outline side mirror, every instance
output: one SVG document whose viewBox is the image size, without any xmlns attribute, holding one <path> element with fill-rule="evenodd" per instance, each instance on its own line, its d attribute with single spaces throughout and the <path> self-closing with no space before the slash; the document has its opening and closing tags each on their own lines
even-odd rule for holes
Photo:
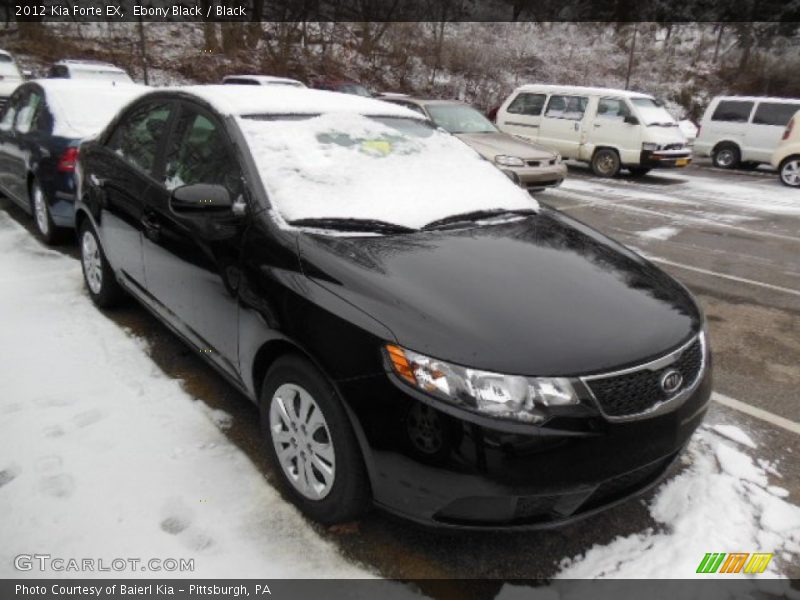
<svg viewBox="0 0 800 600">
<path fill-rule="evenodd" d="M 631 115 L 628 115 L 624 117 L 624 123 L 632 125 L 639 125 L 640 123 L 639 119 L 635 116 Z"/>
<path fill-rule="evenodd" d="M 230 211 L 233 207 L 233 202 L 227 189 L 223 186 L 215 184 L 191 184 L 176 188 L 171 195 L 170 208 L 177 213 L 215 212 Z"/>
</svg>

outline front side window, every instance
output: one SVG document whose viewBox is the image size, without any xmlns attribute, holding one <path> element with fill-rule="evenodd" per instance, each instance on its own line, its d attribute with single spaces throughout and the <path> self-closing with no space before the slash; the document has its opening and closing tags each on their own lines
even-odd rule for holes
<svg viewBox="0 0 800 600">
<path fill-rule="evenodd" d="M 600 98 L 598 105 L 597 116 L 601 118 L 610 118 L 623 119 L 631 115 L 631 112 L 627 104 L 623 99 L 617 98 Z"/>
<path fill-rule="evenodd" d="M 545 103 L 546 95 L 542 94 L 521 93 L 515 98 L 507 108 L 507 112 L 511 114 L 519 114 L 529 116 L 540 116 Z"/>
<path fill-rule="evenodd" d="M 430 104 L 426 106 L 434 123 L 438 126 L 453 134 L 468 133 L 494 133 L 498 130 L 487 118 L 478 111 L 470 106 L 457 104 Z"/>
<path fill-rule="evenodd" d="M 720 101 L 711 118 L 712 121 L 738 122 L 745 123 L 748 121 L 750 113 L 753 107 L 753 102 L 745 101 Z"/>
<path fill-rule="evenodd" d="M 241 194 L 242 180 L 238 166 L 229 144 L 219 125 L 203 114 L 191 109 L 182 111 L 174 134 L 168 143 L 165 158 L 165 171 L 164 184 L 170 191 L 185 185 L 198 184 L 213 184 L 225 186 L 234 198 Z"/>
<path fill-rule="evenodd" d="M 170 115 L 170 105 L 166 103 L 146 105 L 128 113 L 112 135 L 107 147 L 126 162 L 152 176 L 155 167 L 157 152 L 160 142 L 166 134 L 168 120 Z"/>
<path fill-rule="evenodd" d="M 34 123 L 41 109 L 43 102 L 43 97 L 42 93 L 36 90 L 32 90 L 24 99 L 17 115 L 15 128 L 18 132 L 23 134 L 28 133 L 35 128 Z"/>
<path fill-rule="evenodd" d="M 759 124 L 785 127 L 794 114 L 800 109 L 800 104 L 781 103 L 771 102 L 760 102 L 753 117 L 753 124 Z"/>
<path fill-rule="evenodd" d="M 588 97 L 578 96 L 559 96 L 555 95 L 550 98 L 545 115 L 546 117 L 573 120 L 582 120 L 588 103 Z"/>
</svg>

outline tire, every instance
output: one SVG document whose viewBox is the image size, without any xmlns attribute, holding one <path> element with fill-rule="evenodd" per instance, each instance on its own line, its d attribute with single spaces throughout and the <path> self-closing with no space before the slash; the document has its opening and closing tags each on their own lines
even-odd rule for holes
<svg viewBox="0 0 800 600">
<path fill-rule="evenodd" d="M 124 292 L 119 284 L 113 271 L 109 264 L 100 244 L 98 236 L 90 221 L 86 219 L 81 225 L 78 238 L 81 263 L 86 288 L 95 305 L 101 308 L 111 308 L 119 304 L 124 298 Z"/>
<path fill-rule="evenodd" d="M 64 229 L 56 226 L 52 219 L 48 202 L 39 182 L 35 179 L 31 183 L 29 196 L 30 208 L 33 218 L 35 231 L 38 238 L 44 243 L 48 245 L 55 245 L 62 242 L 66 237 Z"/>
<path fill-rule="evenodd" d="M 616 176 L 619 172 L 621 168 L 620 158 L 616 150 L 603 148 L 596 151 L 592 157 L 591 166 L 593 172 L 596 176 L 609 178 Z"/>
<path fill-rule="evenodd" d="M 782 161 L 779 166 L 779 178 L 782 183 L 787 186 L 796 188 L 800 187 L 800 155 L 791 155 Z"/>
<path fill-rule="evenodd" d="M 733 169 L 738 167 L 740 163 L 741 155 L 739 147 L 732 143 L 723 143 L 715 147 L 711 156 L 713 165 L 718 168 L 725 169 Z"/>
<path fill-rule="evenodd" d="M 629 172 L 632 177 L 636 178 L 644 176 L 650 172 L 652 168 L 642 167 L 628 167 Z"/>
<path fill-rule="evenodd" d="M 266 374 L 259 402 L 262 430 L 266 438 L 269 458 L 287 494 L 298 508 L 312 520 L 328 525 L 356 520 L 365 513 L 370 504 L 370 489 L 362 454 L 344 407 L 335 389 L 323 374 L 308 360 L 298 355 L 287 355 L 276 360 Z"/>
</svg>

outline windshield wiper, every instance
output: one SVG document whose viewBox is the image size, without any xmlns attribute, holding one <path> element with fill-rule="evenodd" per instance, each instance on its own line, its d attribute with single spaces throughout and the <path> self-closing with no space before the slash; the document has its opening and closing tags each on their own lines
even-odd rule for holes
<svg viewBox="0 0 800 600">
<path fill-rule="evenodd" d="M 384 221 L 371 219 L 328 217 L 320 218 L 306 218 L 289 221 L 290 226 L 305 227 L 353 232 L 372 232 L 388 234 L 399 233 L 411 233 L 416 231 L 415 229 L 401 225 Z"/>
<path fill-rule="evenodd" d="M 446 228 L 452 226 L 467 222 L 474 222 L 504 215 L 516 215 L 523 216 L 537 214 L 537 211 L 532 209 L 487 209 L 457 214 L 433 221 L 425 225 L 421 230 L 426 231 Z"/>
</svg>

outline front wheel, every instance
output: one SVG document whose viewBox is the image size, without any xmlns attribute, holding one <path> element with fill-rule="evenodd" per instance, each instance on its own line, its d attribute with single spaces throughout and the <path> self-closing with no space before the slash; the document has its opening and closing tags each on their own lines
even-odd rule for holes
<svg viewBox="0 0 800 600">
<path fill-rule="evenodd" d="M 269 457 L 290 497 L 302 512 L 315 521 L 328 525 L 355 520 L 367 510 L 370 498 L 369 482 L 360 449 L 347 415 L 335 389 L 323 374 L 307 359 L 296 355 L 288 355 L 275 361 L 268 371 L 262 389 L 260 404 L 262 428 L 267 439 Z"/>
<path fill-rule="evenodd" d="M 600 149 L 595 152 L 591 162 L 591 167 L 594 174 L 600 177 L 610 178 L 615 176 L 619 173 L 621 166 L 619 155 L 615 150 L 609 149 Z"/>
<path fill-rule="evenodd" d="M 82 224 L 79 231 L 79 247 L 81 258 L 81 262 L 84 279 L 87 290 L 94 304 L 101 308 L 109 308 L 115 306 L 122 300 L 124 293 L 115 276 L 102 250 L 96 231 L 87 218 Z"/>
<path fill-rule="evenodd" d="M 784 185 L 795 188 L 800 187 L 800 155 L 794 155 L 788 157 L 781 162 L 779 168 L 779 176 L 780 180 Z"/>
</svg>

